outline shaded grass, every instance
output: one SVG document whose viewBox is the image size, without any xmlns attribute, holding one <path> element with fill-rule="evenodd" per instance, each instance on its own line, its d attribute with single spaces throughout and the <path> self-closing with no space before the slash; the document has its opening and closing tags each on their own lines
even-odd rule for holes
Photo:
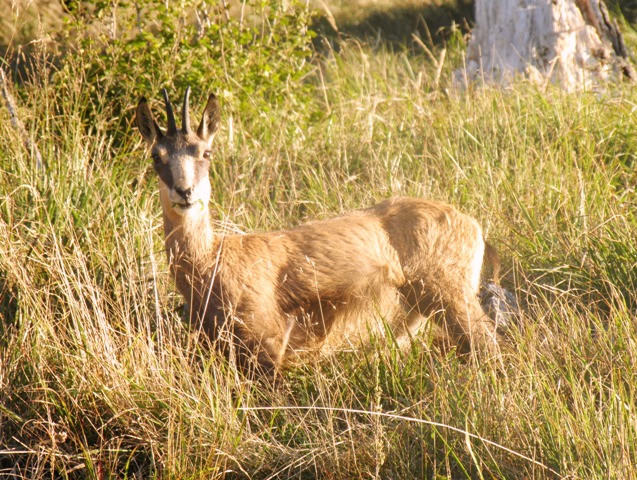
<svg viewBox="0 0 637 480">
<path fill-rule="evenodd" d="M 345 1 L 317 2 L 317 7 L 325 13 L 318 17 L 315 27 L 323 35 L 347 37 L 370 41 L 377 46 L 381 44 L 398 47 L 412 44 L 412 34 L 421 37 L 430 46 L 444 43 L 457 28 L 462 28 L 464 33 L 467 34 L 474 17 L 474 4 L 463 0 L 443 1 L 399 0 L 379 1 L 359 0 L 361 1 Z"/>
</svg>

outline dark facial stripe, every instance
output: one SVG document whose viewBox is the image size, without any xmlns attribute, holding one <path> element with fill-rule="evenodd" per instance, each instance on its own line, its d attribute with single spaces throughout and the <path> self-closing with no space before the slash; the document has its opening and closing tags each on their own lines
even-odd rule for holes
<svg viewBox="0 0 637 480">
<path fill-rule="evenodd" d="M 161 162 L 155 163 L 155 170 L 162 181 L 169 189 L 173 189 L 174 185 L 174 181 L 172 171 L 169 164 Z"/>
</svg>

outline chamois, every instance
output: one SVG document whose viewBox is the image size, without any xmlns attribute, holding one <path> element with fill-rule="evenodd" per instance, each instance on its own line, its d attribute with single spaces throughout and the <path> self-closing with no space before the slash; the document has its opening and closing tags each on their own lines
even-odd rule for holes
<svg viewBox="0 0 637 480">
<path fill-rule="evenodd" d="M 185 94 L 182 112 L 182 128 L 178 129 L 168 94 L 163 90 L 168 128 L 164 133 L 153 118 L 146 99 L 142 97 L 136 109 L 136 123 L 151 152 L 155 170 L 158 175 L 168 261 L 178 289 L 190 306 L 190 316 L 225 353 L 233 351 L 243 368 L 251 365 L 260 372 L 273 372 L 306 351 L 323 352 L 362 345 L 372 334 L 385 335 L 389 326 L 395 338 L 409 338 L 431 317 L 450 344 L 455 344 L 460 352 L 487 349 L 498 343 L 495 326 L 485 314 L 477 298 L 483 257 L 492 257 L 495 271 L 496 254 L 484 241 L 481 228 L 476 220 L 443 203 L 408 197 L 391 198 L 371 207 L 326 220 L 314 221 L 286 230 L 241 235 L 216 233 L 211 225 L 208 206 L 211 193 L 209 174 L 212 143 L 220 118 L 220 105 L 214 94 L 210 94 L 197 130 L 193 131 L 189 124 L 189 87 Z"/>
</svg>

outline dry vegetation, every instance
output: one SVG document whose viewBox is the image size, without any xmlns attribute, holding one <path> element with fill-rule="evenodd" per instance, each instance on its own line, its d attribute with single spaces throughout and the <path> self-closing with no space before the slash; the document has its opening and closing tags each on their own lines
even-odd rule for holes
<svg viewBox="0 0 637 480">
<path fill-rule="evenodd" d="M 29 70 L 15 69 L 15 41 L 2 61 L 13 79 L 18 111 L 46 163 L 46 171 L 37 170 L 5 107 L 0 108 L 0 371 L 0 478 L 589 478 L 637 478 L 637 270 L 635 172 L 637 94 L 631 85 L 616 85 L 603 92 L 572 95 L 522 84 L 508 90 L 453 90 L 450 72 L 460 64 L 465 39 L 451 26 L 430 40 L 420 26 L 385 43 L 383 34 L 347 28 L 347 2 L 330 4 L 340 32 L 323 39 L 306 37 L 302 26 L 325 24 L 286 9 L 255 10 L 260 38 L 231 22 L 213 2 L 203 36 L 178 21 L 181 6 L 155 9 L 163 29 L 141 30 L 145 36 L 111 41 L 82 35 L 83 12 L 70 13 L 63 31 L 36 45 Z M 515 292 L 526 312 L 523 327 L 513 332 L 502 357 L 471 364 L 432 349 L 427 334 L 415 339 L 405 352 L 384 341 L 363 352 L 344 352 L 319 363 L 292 368 L 276 388 L 244 379 L 182 322 L 183 312 L 164 260 L 157 184 L 139 133 L 132 128 L 132 112 L 141 94 L 158 101 L 161 85 L 179 97 L 188 83 L 194 87 L 193 106 L 200 106 L 210 88 L 220 92 L 224 108 L 211 174 L 214 214 L 220 227 L 255 231 L 277 228 L 363 206 L 397 193 L 446 200 L 479 219 L 506 264 L 505 285 Z M 91 21 L 98 23 L 116 14 L 122 28 L 138 22 L 120 6 L 96 6 Z M 418 34 L 431 55 L 409 39 Z"/>
</svg>

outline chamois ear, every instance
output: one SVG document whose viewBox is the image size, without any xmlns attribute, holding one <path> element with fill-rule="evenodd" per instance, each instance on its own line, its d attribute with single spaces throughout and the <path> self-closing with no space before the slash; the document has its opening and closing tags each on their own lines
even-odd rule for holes
<svg viewBox="0 0 637 480">
<path fill-rule="evenodd" d="M 220 106 L 217 98 L 214 93 L 209 96 L 203 115 L 203 117 L 197 131 L 198 136 L 203 140 L 209 142 L 211 141 L 212 137 L 216 130 L 220 119 Z"/>
<path fill-rule="evenodd" d="M 148 145 L 148 146 L 152 146 L 158 138 L 162 137 L 162 132 L 155 121 L 150 110 L 146 99 L 142 97 L 139 102 L 136 111 L 136 124 L 142 136 Z"/>
</svg>

